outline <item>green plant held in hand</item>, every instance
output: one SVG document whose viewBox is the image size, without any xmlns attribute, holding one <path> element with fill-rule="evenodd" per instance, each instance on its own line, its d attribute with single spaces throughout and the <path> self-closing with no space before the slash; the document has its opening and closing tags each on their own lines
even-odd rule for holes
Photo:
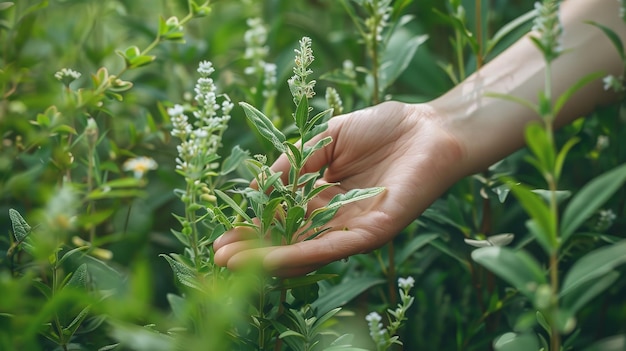
<svg viewBox="0 0 626 351">
<path fill-rule="evenodd" d="M 239 213 L 246 221 L 240 224 L 255 228 L 261 239 L 268 235 L 274 245 L 289 244 L 300 241 L 312 239 L 326 231 L 332 229 L 325 226 L 343 205 L 371 197 L 381 193 L 384 189 L 380 187 L 364 189 L 355 189 L 343 194 L 336 195 L 325 206 L 315 209 L 307 216 L 309 202 L 322 192 L 336 185 L 332 183 L 316 185 L 316 181 L 321 177 L 320 172 L 302 173 L 306 163 L 313 154 L 331 143 L 332 137 L 315 138 L 327 129 L 327 121 L 332 115 L 332 109 L 323 111 L 310 118 L 313 108 L 308 105 L 314 94 L 315 81 L 308 78 L 313 71 L 309 68 L 314 59 L 311 46 L 311 38 L 303 37 L 299 43 L 295 58 L 294 74 L 288 81 L 295 106 L 295 111 L 292 115 L 295 126 L 298 132 L 299 141 L 295 143 L 289 141 L 283 133 L 274 126 L 269 118 L 256 108 L 246 103 L 241 103 L 246 115 L 262 136 L 271 142 L 277 151 L 286 154 L 291 167 L 288 175 L 284 176 L 280 173 L 274 173 L 266 163 L 266 157 L 262 155 L 248 161 L 250 170 L 255 174 L 256 188 L 249 187 L 242 192 L 259 223 L 257 224 L 240 208 Z"/>
</svg>

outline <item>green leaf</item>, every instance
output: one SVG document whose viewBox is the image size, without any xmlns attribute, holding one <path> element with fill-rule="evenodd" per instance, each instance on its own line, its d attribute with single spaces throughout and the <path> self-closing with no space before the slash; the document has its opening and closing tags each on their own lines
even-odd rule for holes
<svg viewBox="0 0 626 351">
<path fill-rule="evenodd" d="M 288 209 L 286 218 L 285 223 L 285 233 L 288 237 L 286 239 L 289 244 L 292 239 L 293 234 L 294 234 L 298 231 L 306 213 L 305 209 L 300 206 L 295 206 Z"/>
<path fill-rule="evenodd" d="M 538 160 L 541 167 L 538 171 L 542 174 L 551 174 L 555 163 L 555 151 L 551 144 L 550 144 L 548 135 L 544 127 L 540 123 L 534 122 L 533 123 L 529 123 L 525 129 L 525 139 L 528 146 Z"/>
<path fill-rule="evenodd" d="M 610 271 L 607 274 L 587 280 L 576 287 L 570 289 L 565 295 L 561 297 L 562 312 L 564 312 L 566 318 L 573 318 L 578 311 L 594 298 L 602 293 L 616 282 L 620 275 L 618 271 Z"/>
<path fill-rule="evenodd" d="M 308 116 L 310 111 L 306 94 L 303 94 L 297 106 L 296 111 L 294 116 L 295 118 L 295 122 L 296 126 L 301 133 L 304 134 L 307 122 Z"/>
<path fill-rule="evenodd" d="M 539 344 L 536 336 L 529 334 L 519 334 L 511 332 L 502 335 L 495 340 L 493 346 L 496 351 L 533 351 L 539 349 Z"/>
<path fill-rule="evenodd" d="M 541 231 L 531 231 L 537 236 L 537 240 L 543 245 L 546 252 L 551 253 L 557 248 L 558 244 L 555 231 L 555 218 L 552 216 L 547 204 L 541 199 L 541 197 L 534 193 L 526 187 L 521 185 L 510 183 L 511 191 L 518 199 L 523 207 L 540 230 Z"/>
<path fill-rule="evenodd" d="M 222 167 L 220 171 L 220 175 L 225 175 L 235 171 L 243 162 L 246 158 L 250 157 L 250 153 L 247 151 L 242 149 L 239 145 L 235 145 L 230 152 L 230 156 L 226 157 L 222 163 Z"/>
<path fill-rule="evenodd" d="M 175 275 L 177 279 L 181 284 L 195 289 L 202 290 L 200 285 L 197 280 L 195 271 L 190 267 L 176 260 L 169 255 L 164 254 L 158 255 L 166 259 Z M 170 254 L 175 257 L 178 255 Z"/>
<path fill-rule="evenodd" d="M 589 218 L 619 189 L 626 180 L 626 164 L 623 164 L 593 179 L 587 184 L 576 194 L 563 212 L 561 227 L 561 235 L 563 243 Z"/>
<path fill-rule="evenodd" d="M 350 203 L 366 199 L 378 195 L 386 189 L 383 187 L 370 187 L 372 188 L 360 189 L 353 189 L 343 194 L 338 194 L 333 197 L 329 202 L 327 206 L 329 208 L 337 208 Z"/>
<path fill-rule="evenodd" d="M 432 241 L 439 237 L 439 234 L 433 233 L 421 233 L 416 235 L 412 240 L 402 246 L 397 255 L 395 261 L 397 265 L 400 265 L 407 259 L 415 252 Z"/>
<path fill-rule="evenodd" d="M 187 312 L 186 313 L 187 307 L 186 300 L 181 296 L 170 293 L 166 296 L 173 314 L 182 321 L 185 317 Z"/>
<path fill-rule="evenodd" d="M 302 161 L 303 165 L 308 159 L 311 156 L 317 151 L 332 143 L 333 139 L 329 136 L 328 136 L 319 140 L 312 146 L 305 146 L 304 151 L 304 160 Z"/>
<path fill-rule="evenodd" d="M 394 83 L 406 69 L 412 61 L 418 48 L 429 38 L 428 35 L 420 35 L 416 36 L 410 31 L 404 28 L 398 28 L 393 34 L 383 54 L 381 69 L 381 89 L 385 89 Z"/>
<path fill-rule="evenodd" d="M 87 306 L 82 310 L 79 313 L 72 321 L 67 327 L 63 328 L 63 333 L 66 337 L 70 337 L 73 336 L 76 331 L 82 324 L 82 323 L 88 315 L 89 311 L 91 307 Z"/>
<path fill-rule="evenodd" d="M 286 154 L 292 166 L 298 168 L 302 168 L 303 163 L 302 160 L 302 154 L 298 147 L 292 143 L 288 141 L 284 143 L 288 148 L 290 152 L 287 152 Z"/>
<path fill-rule="evenodd" d="M 72 275 L 68 282 L 67 281 L 66 287 L 79 288 L 83 289 L 87 287 L 87 276 L 88 278 L 87 265 L 82 263 L 75 271 Z"/>
<path fill-rule="evenodd" d="M 12 223 L 13 233 L 15 237 L 17 242 L 19 243 L 23 242 L 31 231 L 30 225 L 25 221 L 19 212 L 13 209 L 9 209 L 9 217 Z"/>
<path fill-rule="evenodd" d="M 306 339 L 302 334 L 292 330 L 288 330 L 284 332 L 282 332 L 279 336 L 279 338 L 282 339 L 288 337 L 295 337 L 299 338 L 303 340 L 307 340 Z"/>
<path fill-rule="evenodd" d="M 592 25 L 602 30 L 615 47 L 622 60 L 622 61 L 626 61 L 626 55 L 622 41 L 620 37 L 616 32 L 609 28 L 601 24 L 594 21 L 585 21 L 585 23 Z"/>
<path fill-rule="evenodd" d="M 341 283 L 323 291 L 320 291 L 320 297 L 310 305 L 317 311 L 318 315 L 322 315 L 336 308 L 344 305 L 371 288 L 386 282 L 385 280 L 373 277 L 360 277 L 356 278 L 351 278 L 343 279 Z"/>
<path fill-rule="evenodd" d="M 607 74 L 603 72 L 596 72 L 587 75 L 583 77 L 571 86 L 563 93 L 558 97 L 554 105 L 553 110 L 553 115 L 557 115 L 565 104 L 575 93 L 586 85 L 595 80 L 603 77 Z"/>
<path fill-rule="evenodd" d="M 240 102 L 240 104 L 244 110 L 245 113 L 250 122 L 255 126 L 261 135 L 272 143 L 277 150 L 284 153 L 288 150 L 283 143 L 284 143 L 286 139 L 283 133 L 274 126 L 270 119 L 261 112 L 252 106 L 244 102 Z"/>
<path fill-rule="evenodd" d="M 607 338 L 595 343 L 590 347 L 585 349 L 584 351 L 624 351 L 626 348 L 626 334 L 621 334 L 623 335 L 618 335 Z"/>
<path fill-rule="evenodd" d="M 537 10 L 532 10 L 524 14 L 509 22 L 497 31 L 490 40 L 487 41 L 486 48 L 484 54 L 486 55 L 490 53 L 498 43 L 501 40 L 515 30 L 521 26 L 535 19 L 537 15 Z"/>
<path fill-rule="evenodd" d="M 546 284 L 546 278 L 542 269 L 533 257 L 522 251 L 516 251 L 503 247 L 492 246 L 476 249 L 471 254 L 472 258 L 478 263 L 482 265 L 510 284 L 533 301 L 536 287 L 542 284 Z"/>
<path fill-rule="evenodd" d="M 516 97 L 511 95 L 489 92 L 488 92 L 484 94 L 487 97 L 497 98 L 517 103 L 524 106 L 528 108 L 536 114 L 540 116 L 539 111 L 536 105 L 530 101 L 522 98 Z"/>
<path fill-rule="evenodd" d="M 276 216 L 277 209 L 280 205 L 283 200 L 281 197 L 272 199 L 266 204 L 261 217 L 263 226 L 263 228 L 268 229 L 270 225 Z"/>
<path fill-rule="evenodd" d="M 554 170 L 555 178 L 555 182 L 558 183 L 561 175 L 563 165 L 567 155 L 572 147 L 579 142 L 580 139 L 576 137 L 570 139 L 563 145 L 561 149 L 558 153 L 555 162 Z"/>
<path fill-rule="evenodd" d="M 311 274 L 303 276 L 283 279 L 278 284 L 271 289 L 273 290 L 293 289 L 296 288 L 306 286 L 317 283 L 317 282 L 333 278 L 337 276 L 336 274 Z"/>
<path fill-rule="evenodd" d="M 0 11 L 7 9 L 15 5 L 14 4 L 13 2 L 3 2 L 1 3 L 0 4 Z"/>
<path fill-rule="evenodd" d="M 311 191 L 307 193 L 304 202 L 308 202 L 323 191 L 329 188 L 340 184 L 338 183 L 328 183 L 316 187 L 311 190 Z"/>
<path fill-rule="evenodd" d="M 563 296 L 567 295 L 570 291 L 587 282 L 610 273 L 615 268 L 620 265 L 626 263 L 626 239 L 621 242 L 594 250 L 576 261 L 564 278 L 560 294 Z"/>
<path fill-rule="evenodd" d="M 538 224 L 537 220 L 533 219 L 528 219 L 525 223 L 526 228 L 528 229 L 530 234 L 532 235 L 531 239 L 534 239 L 538 241 L 540 245 L 544 248 L 545 252 L 550 252 L 554 249 L 549 239 L 549 235 L 545 231 L 542 226 Z"/>
<path fill-rule="evenodd" d="M 252 223 L 252 220 L 240 206 L 232 199 L 227 195 L 219 189 L 215 189 L 215 194 L 230 207 L 247 222 Z"/>
</svg>

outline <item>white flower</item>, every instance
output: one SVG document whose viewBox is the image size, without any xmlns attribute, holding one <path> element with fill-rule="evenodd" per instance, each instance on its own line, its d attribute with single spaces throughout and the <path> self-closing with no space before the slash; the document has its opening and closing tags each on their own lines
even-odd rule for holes
<svg viewBox="0 0 626 351">
<path fill-rule="evenodd" d="M 203 76 L 208 76 L 212 74 L 215 70 L 213 67 L 212 62 L 208 61 L 201 61 L 197 70 L 197 72 L 201 74 Z"/>
<path fill-rule="evenodd" d="M 141 156 L 142 157 L 132 158 L 127 160 L 123 165 L 123 171 L 131 171 L 134 173 L 134 177 L 138 179 L 142 178 L 147 171 L 157 169 L 158 166 L 155 160 L 149 157 Z"/>
<path fill-rule="evenodd" d="M 369 323 L 377 323 L 382 321 L 382 317 L 376 312 L 370 312 L 365 318 L 365 320 Z"/>
<path fill-rule="evenodd" d="M 624 87 L 620 78 L 616 77 L 612 75 L 608 75 L 603 78 L 604 88 L 604 90 L 610 90 L 610 89 L 616 92 L 620 92 L 624 90 Z"/>
<path fill-rule="evenodd" d="M 68 68 L 62 68 L 62 69 L 54 74 L 54 76 L 57 80 L 61 81 L 64 85 L 69 86 L 69 84 L 75 80 L 79 79 L 81 77 L 81 73 Z"/>
<path fill-rule="evenodd" d="M 406 290 L 410 290 L 414 285 L 415 281 L 413 277 L 409 276 L 405 278 L 402 277 L 398 278 L 398 284 L 401 289 Z"/>
</svg>

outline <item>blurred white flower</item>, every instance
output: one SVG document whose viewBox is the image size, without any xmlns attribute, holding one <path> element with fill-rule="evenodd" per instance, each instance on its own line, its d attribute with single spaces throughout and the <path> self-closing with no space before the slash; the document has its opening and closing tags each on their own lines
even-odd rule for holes
<svg viewBox="0 0 626 351">
<path fill-rule="evenodd" d="M 410 290 L 414 285 L 415 281 L 413 277 L 409 276 L 405 278 L 402 277 L 398 278 L 398 284 L 401 289 L 406 290 Z"/>
<path fill-rule="evenodd" d="M 158 165 L 155 160 L 149 157 L 141 156 L 140 157 L 128 159 L 128 160 L 124 162 L 123 167 L 123 171 L 132 171 L 135 178 L 140 179 L 145 175 L 148 171 L 157 169 Z"/>
</svg>

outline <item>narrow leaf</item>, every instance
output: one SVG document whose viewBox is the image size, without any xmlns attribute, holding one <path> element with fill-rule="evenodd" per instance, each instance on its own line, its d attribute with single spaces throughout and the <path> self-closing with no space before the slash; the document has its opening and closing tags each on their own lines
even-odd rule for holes
<svg viewBox="0 0 626 351">
<path fill-rule="evenodd" d="M 474 250 L 471 254 L 472 258 L 478 263 L 482 265 L 510 284 L 532 300 L 537 286 L 546 283 L 546 279 L 543 271 L 535 259 L 523 251 L 516 251 L 503 247 L 492 246 Z"/>
<path fill-rule="evenodd" d="M 332 208 L 337 208 L 346 204 L 366 199 L 378 195 L 386 189 L 383 187 L 370 187 L 372 188 L 360 189 L 353 189 L 343 194 L 338 194 L 333 197 L 328 203 L 327 207 Z"/>
<path fill-rule="evenodd" d="M 240 102 L 241 105 L 247 117 L 250 121 L 257 129 L 262 136 L 271 142 L 278 151 L 282 152 L 286 152 L 287 150 L 284 144 L 286 139 L 283 133 L 274 126 L 270 119 L 261 112 L 252 106 L 244 102 Z"/>
<path fill-rule="evenodd" d="M 626 263 L 626 240 L 618 243 L 595 250 L 587 254 L 578 260 L 574 264 L 568 272 L 564 279 L 561 291 L 561 295 L 567 295 L 573 289 L 593 279 L 606 275 L 618 266 Z"/>
<path fill-rule="evenodd" d="M 561 229 L 562 242 L 564 242 L 579 228 L 581 224 L 594 214 L 596 210 L 606 202 L 622 185 L 626 180 L 626 164 L 623 164 L 593 179 L 578 192 L 567 206 L 563 213 Z"/>
<path fill-rule="evenodd" d="M 546 249 L 549 253 L 556 249 L 558 244 L 556 239 L 555 226 L 555 220 L 551 214 L 550 210 L 545 202 L 538 196 L 525 187 L 520 185 L 510 183 L 511 190 L 516 197 L 520 202 L 522 206 L 542 231 L 533 231 L 533 234 L 541 234 L 545 236 L 536 238 L 541 242 L 549 245 Z"/>
<path fill-rule="evenodd" d="M 311 304 L 318 314 L 322 315 L 338 307 L 342 306 L 355 298 L 365 291 L 377 285 L 385 283 L 385 279 L 379 279 L 372 277 L 360 277 L 354 278 L 344 279 L 341 283 L 323 291 L 320 291 L 320 297 Z"/>
<path fill-rule="evenodd" d="M 599 23 L 592 21 L 586 21 L 585 23 L 592 25 L 598 28 L 604 32 L 604 33 L 609 39 L 615 47 L 622 60 L 622 61 L 626 61 L 626 55 L 622 41 L 620 37 L 616 32 L 609 28 Z"/>
<path fill-rule="evenodd" d="M 511 332 L 508 332 L 497 338 L 494 342 L 493 346 L 495 351 L 520 351 L 539 350 L 539 344 L 536 336 L 529 334 L 519 334 Z"/>
<path fill-rule="evenodd" d="M 294 116 L 296 126 L 301 133 L 304 133 L 309 113 L 309 109 L 308 100 L 306 94 L 303 94 L 297 106 L 296 111 Z"/>
<path fill-rule="evenodd" d="M 553 111 L 553 115 L 557 116 L 561 109 L 565 104 L 575 93 L 586 85 L 595 80 L 601 78 L 607 74 L 603 72 L 596 72 L 587 75 L 578 80 L 574 85 L 570 86 L 567 90 L 558 97 L 554 105 Z"/>
<path fill-rule="evenodd" d="M 595 279 L 590 279 L 574 288 L 571 288 L 566 295 L 562 296 L 562 308 L 567 318 L 573 318 L 578 311 L 594 298 L 602 293 L 607 289 L 613 285 L 620 275 L 618 271 L 611 271 L 603 276 L 595 277 Z"/>
<path fill-rule="evenodd" d="M 242 217 L 248 222 L 252 223 L 252 220 L 240 206 L 226 194 L 221 191 L 222 190 L 217 189 L 213 190 L 215 191 L 216 195 L 230 207 L 238 214 Z"/>
<path fill-rule="evenodd" d="M 524 14 L 509 22 L 497 31 L 493 36 L 487 43 L 485 53 L 486 54 L 490 53 L 497 44 L 501 40 L 516 29 L 525 24 L 533 20 L 537 15 L 537 10 L 532 10 Z"/>
<path fill-rule="evenodd" d="M 555 162 L 554 170 L 556 182 L 560 179 L 562 168 L 567 155 L 572 147 L 579 142 L 580 139 L 576 137 L 570 139 L 563 145 L 561 149 L 558 153 Z"/>
<path fill-rule="evenodd" d="M 24 241 L 31 230 L 31 228 L 18 211 L 13 209 L 9 209 L 9 217 L 12 223 L 13 233 L 18 243 L 20 243 Z"/>
</svg>

